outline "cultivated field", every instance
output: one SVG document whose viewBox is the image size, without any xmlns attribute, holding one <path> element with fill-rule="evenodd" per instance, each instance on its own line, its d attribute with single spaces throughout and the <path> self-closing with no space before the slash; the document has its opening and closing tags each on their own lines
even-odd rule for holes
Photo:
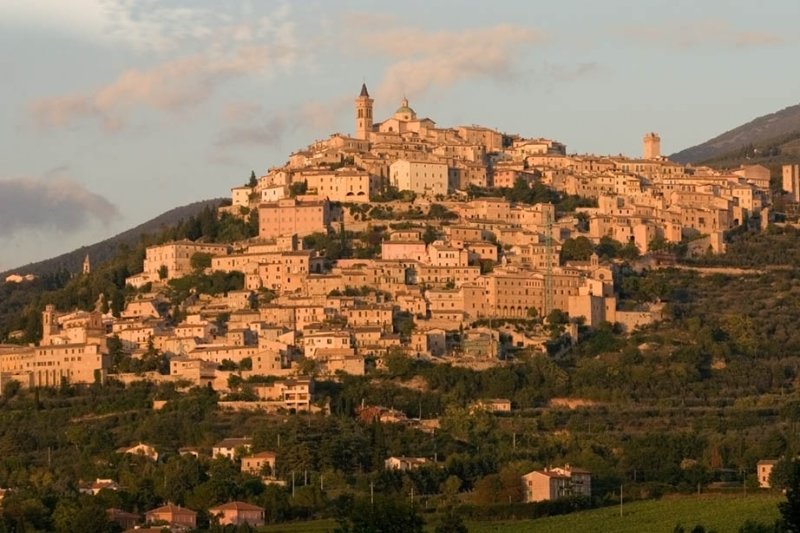
<svg viewBox="0 0 800 533">
<path fill-rule="evenodd" d="M 700 523 L 708 531 L 714 530 L 718 533 L 736 532 L 747 519 L 772 524 L 779 517 L 777 503 L 783 500 L 783 496 L 772 494 L 756 494 L 752 495 L 714 495 L 665 497 L 659 500 L 635 502 L 624 505 L 623 516 L 619 517 L 619 507 L 611 507 L 534 520 L 510 522 L 472 522 L 467 524 L 471 533 L 509 533 L 513 532 L 544 533 L 582 532 L 623 533 L 659 532 L 672 533 L 677 525 L 682 525 L 687 532 Z"/>
</svg>

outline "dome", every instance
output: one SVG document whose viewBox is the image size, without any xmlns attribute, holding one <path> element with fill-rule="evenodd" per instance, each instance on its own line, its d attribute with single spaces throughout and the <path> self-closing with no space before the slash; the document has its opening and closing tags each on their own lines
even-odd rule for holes
<svg viewBox="0 0 800 533">
<path fill-rule="evenodd" d="M 406 120 L 412 120 L 416 119 L 416 114 L 414 110 L 408 106 L 409 103 L 407 98 L 403 98 L 401 102 L 401 106 L 396 110 L 395 114 L 395 118 Z"/>
</svg>

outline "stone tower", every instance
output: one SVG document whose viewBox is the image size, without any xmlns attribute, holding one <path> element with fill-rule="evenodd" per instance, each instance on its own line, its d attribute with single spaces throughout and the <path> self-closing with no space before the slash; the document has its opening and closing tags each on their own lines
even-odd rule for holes
<svg viewBox="0 0 800 533">
<path fill-rule="evenodd" d="M 91 266 L 89 254 L 88 253 L 85 257 L 82 267 L 82 271 L 83 275 L 91 273 Z"/>
<path fill-rule="evenodd" d="M 645 135 L 643 139 L 643 155 L 644 159 L 660 159 L 661 155 L 660 148 L 660 137 L 655 132 L 650 132 Z"/>
<path fill-rule="evenodd" d="M 48 304 L 42 314 L 42 333 L 43 333 L 41 345 L 49 345 L 53 343 L 51 339 L 59 334 L 59 327 L 57 321 L 57 316 L 54 305 Z"/>
<path fill-rule="evenodd" d="M 369 134 L 372 130 L 373 120 L 373 104 L 374 100 L 370 98 L 366 85 L 363 82 L 360 94 L 355 100 L 356 120 L 356 130 L 355 137 L 362 140 L 369 140 Z"/>
</svg>

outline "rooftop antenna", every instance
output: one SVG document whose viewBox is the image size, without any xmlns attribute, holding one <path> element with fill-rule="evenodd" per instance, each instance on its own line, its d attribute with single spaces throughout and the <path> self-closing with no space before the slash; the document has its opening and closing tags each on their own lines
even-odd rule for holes
<svg viewBox="0 0 800 533">
<path fill-rule="evenodd" d="M 545 286 L 545 318 L 553 309 L 553 268 L 552 264 L 553 260 L 553 244 L 552 240 L 553 220 L 551 211 L 548 207 L 545 211 L 545 224 L 546 232 L 545 237 L 546 259 Z"/>
</svg>

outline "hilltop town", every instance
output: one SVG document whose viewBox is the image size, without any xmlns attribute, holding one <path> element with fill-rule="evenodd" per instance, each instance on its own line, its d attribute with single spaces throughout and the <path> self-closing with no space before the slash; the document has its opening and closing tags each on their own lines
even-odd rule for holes
<svg viewBox="0 0 800 533">
<path fill-rule="evenodd" d="M 237 230 L 214 239 L 199 220 L 191 238 L 169 239 L 146 246 L 143 259 L 114 295 L 100 295 L 93 309 L 60 308 L 51 302 L 41 311 L 40 342 L 24 344 L 24 331 L 11 332 L 9 344 L 0 344 L 0 392 L 110 383 L 164 385 L 185 395 L 211 390 L 219 395 L 218 407 L 234 413 L 313 414 L 324 418 L 340 408 L 316 393 L 320 383 L 342 382 L 351 376 L 371 376 L 408 361 L 481 370 L 502 368 L 538 357 L 555 361 L 598 329 L 628 336 L 665 318 L 664 302 L 632 298 L 619 287 L 631 268 L 670 266 L 680 258 L 709 257 L 726 252 L 727 234 L 736 230 L 766 231 L 773 203 L 770 171 L 759 164 L 723 171 L 676 163 L 662 156 L 657 133 L 644 134 L 642 158 L 569 154 L 565 145 L 555 140 L 511 135 L 480 126 L 439 127 L 431 118 L 420 118 L 405 97 L 395 113 L 381 122 L 373 121 L 373 101 L 365 84 L 354 101 L 354 135 L 334 134 L 291 154 L 286 163 L 231 189 L 231 199 L 213 215 Z M 515 477 L 521 501 L 537 502 L 565 497 L 592 497 L 592 473 L 580 465 L 542 468 Z M 243 473 L 285 488 L 288 472 L 276 450 L 254 447 L 253 438 L 234 431 L 212 449 L 211 456 L 237 461 Z M 392 405 L 366 405 L 363 399 L 356 415 L 362 423 L 394 423 L 429 436 L 442 427 L 441 413 L 422 412 L 422 399 L 416 419 Z M 532 409 L 539 404 L 470 392 L 471 403 L 451 419 Z M 265 509 L 245 502 L 218 502 L 207 512 L 260 526 Z M 146 521 L 166 521 L 178 529 L 196 527 L 194 511 L 168 504 L 147 513 Z M 402 472 L 439 467 L 435 456 L 386 456 L 383 469 Z M 157 461 L 160 452 L 151 444 L 131 442 L 116 452 Z M 800 201 L 800 166 L 785 167 L 782 185 L 795 201 Z M 113 520 L 131 527 L 140 517 L 120 510 Z M 98 479 L 87 491 L 113 487 L 117 481 Z M 90 256 L 75 279 L 93 275 Z M 34 277 L 15 274 L 6 283 L 30 283 Z M 201 453 L 184 442 L 180 456 Z M 568 409 L 594 403 L 565 399 Z M 155 400 L 152 409 L 159 410 L 172 400 Z M 761 486 L 769 486 L 768 473 L 758 473 Z"/>
<path fill-rule="evenodd" d="M 615 265 L 593 251 L 602 244 L 630 257 L 682 248 L 689 255 L 723 252 L 726 232 L 755 218 L 767 223 L 771 199 L 769 170 L 757 165 L 726 172 L 676 164 L 661 156 L 659 135 L 648 133 L 643 138 L 643 157 L 568 155 L 564 144 L 543 138 L 524 138 L 477 126 L 441 128 L 430 118 L 419 118 L 405 97 L 392 117 L 373 123 L 373 101 L 365 84 L 355 101 L 355 136 L 334 134 L 290 155 L 288 162 L 231 191 L 231 204 L 220 211 L 248 220 L 257 213 L 257 237 L 229 243 L 181 240 L 148 247 L 141 271 L 125 281 L 137 290 L 119 315 L 47 307 L 43 315 L 43 336 L 39 347 L 4 347 L 0 356 L 1 381 L 12 379 L 26 386 L 55 386 L 63 382 L 89 383 L 106 377 L 111 365 L 107 341 L 111 335 L 136 359 L 153 350 L 169 356 L 170 374 L 151 373 L 154 380 L 184 379 L 225 391 L 231 374 L 296 377 L 311 369 L 315 375 L 362 374 L 388 354 L 446 360 L 485 367 L 502 362 L 511 347 L 545 352 L 551 337 L 549 328 L 513 328 L 507 320 L 537 318 L 560 322 L 565 334 L 578 341 L 578 325 L 593 326 L 610 321 L 629 331 L 659 318 L 659 305 L 633 309 L 619 302 L 614 288 Z M 165 295 L 170 281 L 198 273 L 241 273 L 244 286 L 218 295 L 188 294 L 176 314 Z M 511 191 L 510 198 L 496 195 L 497 190 Z M 140 379 L 136 374 L 117 379 Z"/>
</svg>

